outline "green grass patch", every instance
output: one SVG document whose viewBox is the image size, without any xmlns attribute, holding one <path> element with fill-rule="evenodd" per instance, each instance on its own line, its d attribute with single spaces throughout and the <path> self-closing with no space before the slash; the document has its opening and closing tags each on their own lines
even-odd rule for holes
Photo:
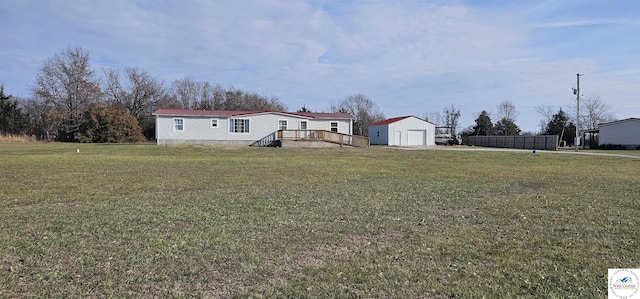
<svg viewBox="0 0 640 299">
<path fill-rule="evenodd" d="M 591 150 L 591 149 L 584 150 L 580 149 L 581 152 L 596 153 L 606 154 L 623 155 L 636 156 L 640 156 L 640 150 L 613 150 L 595 149 Z"/>
<path fill-rule="evenodd" d="M 491 298 L 502 297 L 601 298 L 607 295 L 607 268 L 640 268 L 638 220 L 640 189 L 640 159 L 548 153 L 473 151 L 400 150 L 391 148 L 342 149 L 227 148 L 196 146 L 49 144 L 12 143 L 0 145 L 0 297 L 378 297 Z"/>
</svg>

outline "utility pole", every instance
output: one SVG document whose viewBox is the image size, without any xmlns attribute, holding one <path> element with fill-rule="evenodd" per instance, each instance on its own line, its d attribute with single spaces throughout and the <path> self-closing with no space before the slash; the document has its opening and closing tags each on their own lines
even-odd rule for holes
<svg viewBox="0 0 640 299">
<path fill-rule="evenodd" d="M 580 138 L 579 134 L 580 122 L 579 117 L 580 119 L 580 107 L 579 109 L 580 101 L 580 76 L 583 76 L 583 74 L 577 73 L 577 87 L 574 91 L 576 94 L 577 107 L 576 108 L 576 127 L 575 148 L 576 153 L 579 149 L 579 144 Z"/>
</svg>

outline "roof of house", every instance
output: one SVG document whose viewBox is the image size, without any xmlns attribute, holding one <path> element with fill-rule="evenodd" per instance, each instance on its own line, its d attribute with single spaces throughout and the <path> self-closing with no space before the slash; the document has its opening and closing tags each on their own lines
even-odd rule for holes
<svg viewBox="0 0 640 299">
<path fill-rule="evenodd" d="M 408 116 L 404 116 L 392 118 L 387 119 L 376 122 L 370 125 L 371 126 L 385 125 L 397 122 L 408 118 L 413 117 L 426 122 L 430 123 L 432 122 L 427 121 L 417 117 L 410 115 Z"/>
<path fill-rule="evenodd" d="M 604 123 L 600 123 L 599 126 L 616 124 L 618 123 L 632 121 L 640 121 L 640 118 L 628 118 L 626 119 L 618 120 L 610 122 Z"/>
<path fill-rule="evenodd" d="M 344 113 L 322 113 L 300 112 L 265 111 L 240 111 L 218 110 L 196 110 L 174 109 L 159 109 L 152 114 L 155 115 L 178 116 L 207 116 L 230 117 L 245 116 L 270 113 L 281 114 L 316 119 L 354 119 L 351 115 Z"/>
</svg>

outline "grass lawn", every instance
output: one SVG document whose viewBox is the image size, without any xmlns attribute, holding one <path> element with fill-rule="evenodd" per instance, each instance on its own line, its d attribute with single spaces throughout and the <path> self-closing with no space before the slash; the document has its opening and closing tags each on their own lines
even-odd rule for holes
<svg viewBox="0 0 640 299">
<path fill-rule="evenodd" d="M 366 149 L 316 149 L 177 147 L 146 145 L 114 145 L 2 143 L 0 153 L 0 297 L 294 297 L 495 298 L 499 297 L 602 298 L 607 294 L 607 268 L 640 268 L 639 228 L 640 216 L 640 159 L 547 153 L 472 151 L 401 150 L 381 147 Z"/>
<path fill-rule="evenodd" d="M 619 155 L 640 156 L 640 150 L 605 150 L 595 149 L 591 150 L 591 149 L 584 150 L 580 149 L 579 151 L 583 152 L 592 153 L 608 154 L 617 155 Z"/>
</svg>

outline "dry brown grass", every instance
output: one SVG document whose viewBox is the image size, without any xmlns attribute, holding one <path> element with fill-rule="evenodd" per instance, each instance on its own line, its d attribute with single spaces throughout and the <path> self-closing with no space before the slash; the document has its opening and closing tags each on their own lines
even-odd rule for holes
<svg viewBox="0 0 640 299">
<path fill-rule="evenodd" d="M 0 134 L 0 143 L 15 142 L 37 142 L 37 140 L 34 136 L 20 135 L 8 135 Z"/>
</svg>

